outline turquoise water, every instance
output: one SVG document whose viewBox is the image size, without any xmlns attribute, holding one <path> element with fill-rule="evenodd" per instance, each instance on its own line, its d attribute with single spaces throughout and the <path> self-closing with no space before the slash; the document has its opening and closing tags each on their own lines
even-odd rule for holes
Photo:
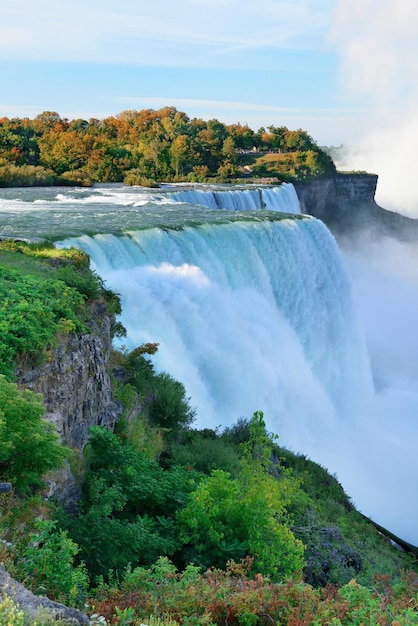
<svg viewBox="0 0 418 626">
<path fill-rule="evenodd" d="M 115 184 L 111 185 L 97 185 L 92 188 L 81 188 L 61 187 L 0 189 L 0 237 L 55 240 L 85 234 L 108 233 L 119 234 L 127 231 L 156 227 L 179 228 L 200 223 L 222 223 L 239 219 L 252 220 L 278 219 L 278 211 L 283 210 L 283 201 L 291 213 L 299 213 L 299 205 L 292 185 L 284 185 L 280 188 L 266 190 L 266 208 L 248 210 L 245 200 L 250 195 L 261 198 L 261 190 L 234 190 L 207 185 L 198 189 L 187 186 L 165 186 L 160 189 L 152 190 Z M 222 193 L 224 201 L 216 205 L 213 193 Z M 188 194 L 192 196 L 193 202 L 186 202 Z M 203 204 L 209 200 L 209 207 Z M 238 211 L 241 204 L 244 208 Z M 180 194 L 182 198 L 175 199 Z"/>
</svg>

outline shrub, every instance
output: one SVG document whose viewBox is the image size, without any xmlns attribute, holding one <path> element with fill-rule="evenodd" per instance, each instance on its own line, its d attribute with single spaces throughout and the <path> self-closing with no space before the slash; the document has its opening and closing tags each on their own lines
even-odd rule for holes
<svg viewBox="0 0 418 626">
<path fill-rule="evenodd" d="M 102 278 L 94 271 L 87 269 L 83 271 L 81 270 L 75 270 L 71 265 L 66 265 L 59 268 L 56 273 L 56 278 L 65 282 L 70 287 L 77 289 L 81 294 L 85 295 L 87 299 L 92 300 L 99 298 L 103 294 L 104 288 L 104 283 Z"/>
<path fill-rule="evenodd" d="M 158 188 L 159 184 L 153 179 L 149 178 L 142 174 L 141 170 L 135 169 L 131 169 L 133 170 L 128 171 L 124 179 L 124 184 L 131 186 L 140 186 L 150 188 Z"/>
<path fill-rule="evenodd" d="M 219 625 L 268 626 L 272 624 L 292 626 L 358 626 L 362 624 L 370 626 L 413 626 L 418 624 L 417 603 L 417 581 L 410 580 L 400 589 L 391 586 L 390 581 L 383 581 L 379 589 L 366 588 L 353 581 L 340 589 L 331 585 L 322 590 L 315 590 L 310 585 L 288 581 L 282 584 L 273 583 L 259 574 L 251 578 L 247 577 L 251 562 L 247 560 L 238 563 L 230 562 L 226 570 L 211 569 L 200 575 L 193 566 L 179 574 L 167 559 L 159 559 L 155 565 L 149 568 L 138 568 L 128 572 L 120 589 L 102 589 L 95 602 L 95 610 L 111 622 L 118 607 L 118 612 L 130 610 L 132 624 L 151 623 L 149 618 L 157 615 L 167 620 L 197 626 Z"/>
<path fill-rule="evenodd" d="M 154 394 L 154 398 L 149 408 L 149 415 L 152 423 L 169 430 L 171 438 L 174 438 L 182 428 L 191 424 L 195 416 L 196 410 L 190 407 L 188 398 L 186 398 L 186 392 L 183 384 L 175 380 L 168 373 L 161 373 L 155 377 L 153 382 Z"/>
<path fill-rule="evenodd" d="M 155 462 L 139 451 L 128 442 L 120 440 L 117 436 L 99 427 L 90 428 L 90 438 L 86 453 L 89 465 L 86 475 L 84 494 L 81 504 L 79 517 L 68 521 L 68 527 L 73 538 L 81 548 L 80 555 L 86 563 L 92 578 L 106 576 L 112 568 L 119 576 L 127 565 L 150 564 L 162 554 L 172 555 L 179 547 L 175 524 L 175 512 L 186 504 L 189 492 L 195 488 L 196 473 L 175 467 L 172 471 L 165 471 Z"/>
<path fill-rule="evenodd" d="M 17 567 L 17 575 L 31 588 L 34 593 L 45 595 L 54 600 L 72 607 L 83 608 L 86 599 L 88 586 L 88 577 L 84 564 L 74 566 L 74 560 L 79 551 L 78 547 L 69 537 L 67 531 L 56 530 L 56 522 L 44 520 L 38 520 L 36 524 L 36 531 L 30 534 L 30 540 L 22 554 Z"/>
<path fill-rule="evenodd" d="M 250 425 L 250 438 L 244 449 L 240 474 L 236 480 L 231 479 L 229 474 L 221 470 L 214 470 L 210 477 L 203 480 L 190 496 L 189 504 L 177 515 L 182 541 L 191 548 L 191 559 L 203 567 L 224 567 L 229 559 L 238 560 L 247 554 L 254 558 L 254 572 L 260 572 L 275 579 L 281 579 L 291 576 L 301 576 L 304 547 L 294 536 L 290 529 L 290 518 L 286 509 L 293 501 L 303 498 L 298 482 L 284 475 L 279 480 L 269 473 L 271 449 L 271 443 L 266 433 L 262 413 L 255 413 Z"/>
<path fill-rule="evenodd" d="M 9 269 L 0 266 L 0 373 L 12 378 L 17 356 L 38 360 L 48 347 L 54 343 L 56 334 L 63 319 L 73 322 L 75 329 L 79 330 L 83 328 L 81 320 L 83 313 L 84 298 L 79 291 L 70 288 L 66 283 L 56 280 L 48 280 Z"/>
<path fill-rule="evenodd" d="M 26 626 L 27 622 L 25 613 L 17 607 L 12 598 L 5 594 L 3 598 L 0 602 L 0 624 L 7 626 Z"/>
<path fill-rule="evenodd" d="M 54 185 L 57 181 L 57 177 L 53 171 L 40 166 L 26 165 L 18 166 L 11 164 L 7 164 L 0 167 L 0 187 L 33 186 L 45 186 Z"/>
<path fill-rule="evenodd" d="M 181 443 L 171 448 L 171 463 L 175 465 L 190 466 L 199 471 L 209 475 L 215 469 L 221 469 L 227 472 L 236 478 L 239 474 L 240 464 L 239 456 L 237 448 L 230 444 L 215 433 L 214 437 L 207 436 L 207 431 L 193 431 L 187 435 Z"/>
<path fill-rule="evenodd" d="M 42 418 L 45 412 L 40 396 L 29 391 L 19 389 L 16 384 L 7 381 L 5 377 L 0 374 L 0 479 L 12 482 L 17 492 L 26 495 L 43 486 L 43 477 L 46 472 L 56 469 L 61 466 L 67 454 L 67 449 L 60 445 L 58 435 L 51 424 Z"/>
</svg>

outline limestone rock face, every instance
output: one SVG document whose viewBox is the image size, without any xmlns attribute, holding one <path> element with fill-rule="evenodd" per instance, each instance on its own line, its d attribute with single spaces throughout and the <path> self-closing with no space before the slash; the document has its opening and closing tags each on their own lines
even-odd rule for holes
<svg viewBox="0 0 418 626">
<path fill-rule="evenodd" d="M 61 337 L 58 344 L 44 364 L 34 368 L 23 368 L 17 373 L 20 385 L 33 391 L 42 394 L 46 411 L 46 419 L 54 424 L 63 444 L 81 451 L 88 440 L 88 430 L 90 426 L 99 425 L 112 430 L 121 414 L 121 408 L 113 399 L 110 380 L 106 370 L 111 347 L 111 327 L 112 319 L 108 316 L 104 303 L 98 302 L 91 307 L 91 332 L 80 335 L 71 334 Z M 66 469 L 57 473 L 51 484 L 52 493 L 61 500 L 76 499 L 74 480 Z"/>
<path fill-rule="evenodd" d="M 294 183 L 299 200 L 302 212 L 309 214 L 322 220 L 337 237 L 346 235 L 352 232 L 367 231 L 375 236 L 394 236 L 402 240 L 418 240 L 418 221 L 381 208 L 375 201 L 375 196 L 378 180 L 378 176 L 374 174 L 362 173 L 337 173 L 334 177 L 325 179 L 318 179 Z"/>
<path fill-rule="evenodd" d="M 378 176 L 373 174 L 338 174 L 332 178 L 312 180 L 295 184 L 302 211 L 317 217 L 325 222 L 334 221 L 344 212 L 356 212 L 359 206 L 374 204 Z"/>
<path fill-rule="evenodd" d="M 6 595 L 11 597 L 20 610 L 30 617 L 35 618 L 39 610 L 47 611 L 48 615 L 52 616 L 57 620 L 62 620 L 67 624 L 77 626 L 80 624 L 89 624 L 90 622 L 87 615 L 76 609 L 71 609 L 58 603 L 54 602 L 43 596 L 36 596 L 21 584 L 15 580 L 0 566 L 0 599 Z"/>
</svg>

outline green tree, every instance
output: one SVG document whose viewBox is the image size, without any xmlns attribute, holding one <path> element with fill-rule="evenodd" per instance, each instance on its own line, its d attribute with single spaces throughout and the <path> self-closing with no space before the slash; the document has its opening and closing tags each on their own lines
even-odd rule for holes
<svg viewBox="0 0 418 626">
<path fill-rule="evenodd" d="M 185 135 L 177 135 L 173 141 L 170 148 L 170 153 L 172 166 L 177 177 L 179 174 L 184 173 L 184 171 L 189 159 L 191 158 L 190 149 L 190 145 L 189 138 Z"/>
<path fill-rule="evenodd" d="M 195 409 L 190 406 L 189 402 L 190 398 L 187 398 L 184 385 L 166 373 L 163 372 L 155 376 L 153 383 L 154 397 L 149 408 L 149 415 L 152 423 L 168 430 L 170 439 L 175 438 L 181 429 L 188 426 L 192 423 L 195 416 Z"/>
<path fill-rule="evenodd" d="M 248 125 L 242 125 L 238 123 L 227 127 L 230 134 L 234 141 L 236 148 L 243 150 L 251 150 L 254 144 L 254 131 L 250 129 Z"/>
<path fill-rule="evenodd" d="M 229 559 L 237 560 L 248 554 L 254 558 L 253 571 L 267 575 L 276 580 L 300 575 L 304 564 L 303 558 L 304 550 L 303 544 L 295 538 L 290 528 L 291 519 L 286 507 L 296 499 L 303 497 L 299 484 L 288 476 L 279 479 L 269 473 L 270 466 L 271 442 L 266 433 L 262 413 L 256 413 L 250 425 L 250 439 L 245 445 L 241 472 L 237 480 L 233 480 L 228 473 L 221 470 L 214 470 L 210 477 L 202 480 L 195 492 L 191 494 L 188 504 L 177 516 L 182 541 L 188 546 L 190 560 L 194 559 L 203 567 L 213 566 L 224 567 Z"/>
<path fill-rule="evenodd" d="M 186 504 L 189 493 L 195 488 L 195 481 L 200 475 L 182 468 L 174 468 L 170 471 L 166 471 L 127 441 L 100 427 L 92 427 L 90 431 L 90 438 L 86 451 L 88 466 L 79 516 L 73 520 L 68 520 L 67 525 L 72 537 L 81 548 L 80 556 L 85 562 L 92 577 L 107 576 L 111 568 L 120 575 L 127 565 L 150 564 L 161 555 L 172 555 L 179 547 L 175 526 L 175 512 Z"/>
<path fill-rule="evenodd" d="M 7 381 L 5 377 L 0 374 L 0 479 L 10 481 L 18 493 L 22 495 L 27 495 L 43 486 L 43 476 L 49 471 L 57 469 L 62 465 L 67 455 L 67 449 L 60 445 L 58 435 L 52 425 L 44 419 L 45 410 L 42 404 L 41 396 L 30 391 L 19 389 L 16 384 Z"/>
<path fill-rule="evenodd" d="M 273 125 L 268 126 L 268 130 L 272 137 L 271 142 L 271 149 L 281 152 L 285 147 L 285 137 L 289 131 L 287 127 L 283 126 L 277 127 Z"/>
<path fill-rule="evenodd" d="M 314 141 L 308 134 L 307 132 L 301 129 L 294 131 L 289 131 L 285 132 L 283 136 L 284 142 L 284 148 L 290 152 L 301 151 L 307 151 L 313 149 L 317 149 L 316 143 Z"/>
<path fill-rule="evenodd" d="M 88 576 L 84 563 L 75 566 L 75 560 L 80 549 L 71 539 L 66 531 L 58 530 L 54 521 L 37 519 L 36 530 L 30 534 L 30 540 L 23 551 L 22 556 L 17 566 L 17 574 L 21 580 L 24 580 L 34 593 L 45 595 L 54 600 L 76 608 L 83 609 L 87 595 L 88 585 Z"/>
</svg>

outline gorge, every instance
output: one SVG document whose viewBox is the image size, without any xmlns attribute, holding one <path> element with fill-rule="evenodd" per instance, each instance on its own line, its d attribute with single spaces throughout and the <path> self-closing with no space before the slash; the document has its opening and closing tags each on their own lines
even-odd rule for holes
<svg viewBox="0 0 418 626">
<path fill-rule="evenodd" d="M 349 207 L 361 217 L 365 206 L 372 212 L 380 212 L 373 202 L 376 177 L 364 177 L 364 185 L 352 185 L 347 174 L 343 184 L 323 181 L 297 187 L 297 197 L 291 185 L 278 188 L 233 190 L 226 186 L 164 187 L 160 190 L 128 189 L 119 185 L 100 185 L 90 189 L 6 190 L 0 203 L 1 236 L 48 236 L 59 241 L 58 246 L 77 246 L 88 252 L 97 271 L 122 297 L 122 322 L 129 332 L 125 342 L 129 349 L 149 340 L 160 344 L 154 363 L 183 382 L 197 412 L 197 425 L 214 428 L 230 424 L 256 410 L 264 411 L 268 428 L 279 435 L 281 443 L 310 456 L 336 474 L 361 511 L 412 543 L 417 543 L 415 524 L 416 461 L 414 451 L 414 413 L 417 402 L 413 364 L 409 359 L 416 337 L 409 336 L 408 363 L 390 361 L 393 345 L 386 343 L 382 362 L 382 342 L 399 339 L 390 332 L 391 319 L 380 319 L 378 336 L 371 337 L 363 294 L 374 280 L 374 286 L 384 286 L 387 276 L 377 274 L 357 251 L 349 248 L 339 229 L 335 228 L 342 250 L 320 220 L 298 214 L 311 212 L 333 228 L 332 218 Z M 401 290 L 407 310 L 413 294 L 393 276 L 392 293 Z M 382 306 L 388 306 L 384 299 L 392 295 L 381 293 Z M 395 374 L 406 373 L 400 385 Z"/>
</svg>

